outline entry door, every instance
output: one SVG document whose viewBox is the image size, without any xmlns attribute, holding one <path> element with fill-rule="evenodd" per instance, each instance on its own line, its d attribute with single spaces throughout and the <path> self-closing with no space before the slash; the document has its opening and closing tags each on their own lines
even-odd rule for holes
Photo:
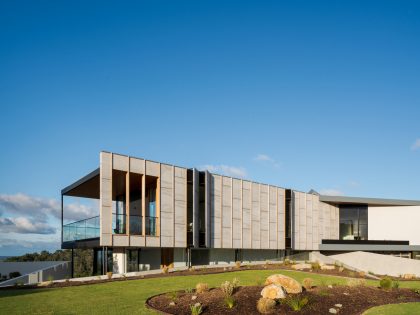
<svg viewBox="0 0 420 315">
<path fill-rule="evenodd" d="M 166 266 L 171 266 L 174 262 L 174 249 L 172 248 L 161 248 L 161 267 Z"/>
</svg>

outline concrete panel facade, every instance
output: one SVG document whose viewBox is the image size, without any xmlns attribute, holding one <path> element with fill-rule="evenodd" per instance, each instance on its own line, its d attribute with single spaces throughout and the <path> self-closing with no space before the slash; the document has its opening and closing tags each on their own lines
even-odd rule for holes
<svg viewBox="0 0 420 315">
<path fill-rule="evenodd" d="M 323 239 L 339 239 L 339 208 L 335 206 L 325 203 L 319 201 L 319 196 L 296 191 L 294 191 L 293 194 L 293 219 L 293 248 L 297 250 L 319 250 L 319 245 Z"/>
</svg>

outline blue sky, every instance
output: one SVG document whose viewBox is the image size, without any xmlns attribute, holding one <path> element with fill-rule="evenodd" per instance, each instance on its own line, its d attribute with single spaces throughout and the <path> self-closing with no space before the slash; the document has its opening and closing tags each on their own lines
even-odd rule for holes
<svg viewBox="0 0 420 315">
<path fill-rule="evenodd" d="M 100 149 L 191 167 L 206 167 L 258 181 L 306 191 L 312 188 L 323 193 L 392 198 L 420 199 L 420 126 L 420 3 L 416 1 L 264 1 L 139 1 L 125 2 L 5 1 L 0 3 L 0 131 L 2 146 L 0 157 L 0 256 L 57 247 L 59 224 L 56 213 L 60 189 L 98 166 Z M 82 204 L 75 204 L 75 213 L 89 214 Z"/>
</svg>

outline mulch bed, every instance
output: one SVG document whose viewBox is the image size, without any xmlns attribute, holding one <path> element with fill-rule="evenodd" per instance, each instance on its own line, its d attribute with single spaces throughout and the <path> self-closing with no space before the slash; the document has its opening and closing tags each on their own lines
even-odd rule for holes
<svg viewBox="0 0 420 315">
<path fill-rule="evenodd" d="M 395 289 L 388 291 L 377 288 L 365 286 L 350 287 L 346 286 L 337 286 L 332 288 L 324 287 L 313 288 L 311 291 L 305 291 L 297 295 L 303 297 L 308 297 L 309 302 L 298 314 L 329 314 L 329 309 L 334 308 L 338 310 L 337 314 L 344 315 L 360 314 L 369 308 L 379 305 L 412 302 L 420 302 L 420 295 L 408 289 Z M 201 294 L 179 292 L 178 296 L 175 300 L 175 306 L 170 306 L 171 299 L 170 295 L 166 294 L 159 295 L 149 298 L 145 305 L 151 308 L 167 314 L 191 314 L 190 305 L 197 303 L 201 303 L 203 307 L 203 314 L 242 314 L 246 315 L 255 314 L 260 314 L 257 310 L 256 305 L 257 301 L 260 297 L 262 286 L 248 286 L 244 287 L 239 287 L 233 295 L 237 305 L 232 309 L 228 309 L 223 302 L 223 294 L 221 290 L 217 288 Z M 274 314 L 297 314 L 289 306 L 284 303 L 278 303 L 275 310 Z M 342 304 L 341 308 L 334 307 L 336 303 Z M 197 299 L 193 301 L 191 297 L 197 294 Z"/>
</svg>

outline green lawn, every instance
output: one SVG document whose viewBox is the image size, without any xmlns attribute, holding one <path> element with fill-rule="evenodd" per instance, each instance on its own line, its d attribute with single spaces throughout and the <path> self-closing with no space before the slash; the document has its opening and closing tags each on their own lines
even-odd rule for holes
<svg viewBox="0 0 420 315">
<path fill-rule="evenodd" d="M 363 315 L 396 315 L 394 314 L 403 315 L 409 315 L 420 314 L 420 303 L 414 303 L 404 303 L 398 304 L 384 305 L 372 308 L 365 312 Z"/>
<path fill-rule="evenodd" d="M 66 288 L 21 290 L 0 291 L 0 313 L 5 314 L 98 314 L 102 315 L 109 314 L 153 314 L 153 312 L 145 308 L 145 300 L 149 297 L 160 293 L 194 287 L 197 282 L 207 282 L 211 287 L 219 286 L 222 281 L 230 280 L 235 277 L 239 278 L 242 285 L 254 285 L 268 276 L 277 272 L 272 270 L 248 270 L 209 275 L 196 275 L 149 279 L 120 281 L 100 284 Z M 306 276 L 314 279 L 315 285 L 346 284 L 346 278 L 319 275 L 310 273 L 282 270 L 278 272 L 290 276 L 301 282 Z M 420 288 L 420 281 L 400 282 L 400 287 Z M 368 285 L 377 285 L 377 281 L 368 280 Z"/>
</svg>

